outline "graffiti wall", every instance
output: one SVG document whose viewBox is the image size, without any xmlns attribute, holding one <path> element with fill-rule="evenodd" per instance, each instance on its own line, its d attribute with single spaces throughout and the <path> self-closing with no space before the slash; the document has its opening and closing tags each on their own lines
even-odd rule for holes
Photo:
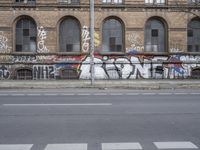
<svg viewBox="0 0 200 150">
<path fill-rule="evenodd" d="M 138 55 L 116 56 L 107 56 L 95 55 L 94 61 L 96 66 L 94 67 L 95 73 L 95 78 L 98 79 L 163 79 L 192 78 L 192 72 L 200 70 L 200 56 L 190 55 L 178 55 L 160 56 Z M 2 65 L 0 65 L 0 79 L 13 79 L 17 78 L 24 79 L 21 77 L 14 77 L 17 75 L 26 75 L 27 71 L 32 77 L 30 78 L 35 80 L 56 79 L 90 79 L 90 56 L 66 56 L 52 55 L 24 56 L 20 56 L 4 55 L 0 57 L 0 61 Z M 28 65 L 29 70 L 24 69 L 24 73 L 17 73 L 18 68 L 27 68 Z M 6 65 L 3 64 L 6 63 Z M 22 71 L 22 69 L 19 70 Z"/>
</svg>

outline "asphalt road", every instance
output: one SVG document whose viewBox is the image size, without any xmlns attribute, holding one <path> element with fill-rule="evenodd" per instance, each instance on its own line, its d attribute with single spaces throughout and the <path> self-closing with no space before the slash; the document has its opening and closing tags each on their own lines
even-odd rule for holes
<svg viewBox="0 0 200 150">
<path fill-rule="evenodd" d="M 0 90 L 0 150 L 125 150 L 142 149 L 147 150 L 168 149 L 172 150 L 177 149 L 183 150 L 194 149 L 200 149 L 200 91 L 191 90 L 161 91 L 143 91 L 99 89 L 78 89 L 48 90 L 21 90 Z"/>
</svg>

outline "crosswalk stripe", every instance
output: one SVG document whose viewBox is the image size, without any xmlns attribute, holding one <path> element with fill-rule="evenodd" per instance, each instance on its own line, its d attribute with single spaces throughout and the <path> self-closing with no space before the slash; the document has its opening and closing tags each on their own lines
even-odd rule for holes
<svg viewBox="0 0 200 150">
<path fill-rule="evenodd" d="M 154 145 L 159 149 L 198 149 L 198 147 L 194 144 L 191 142 L 181 141 L 183 142 L 154 142 Z"/>
<path fill-rule="evenodd" d="M 138 150 L 142 149 L 142 146 L 138 143 L 102 143 L 102 150 Z"/>
<path fill-rule="evenodd" d="M 0 150 L 30 150 L 32 148 L 33 144 L 14 144 L 16 145 L 12 144 L 14 145 L 0 145 Z"/>
<path fill-rule="evenodd" d="M 44 150 L 87 150 L 87 144 L 79 143 L 81 144 L 48 144 Z"/>
</svg>

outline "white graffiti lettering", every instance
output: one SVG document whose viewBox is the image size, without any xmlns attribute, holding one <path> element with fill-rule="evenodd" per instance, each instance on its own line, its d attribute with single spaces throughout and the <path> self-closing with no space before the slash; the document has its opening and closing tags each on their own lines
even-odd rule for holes
<svg viewBox="0 0 200 150">
<path fill-rule="evenodd" d="M 8 46 L 8 39 L 4 36 L 4 32 L 1 31 L 0 34 L 0 53 L 10 53 L 11 51 L 11 47 Z"/>
<path fill-rule="evenodd" d="M 82 33 L 82 51 L 84 52 L 88 52 L 89 50 L 89 46 L 90 46 L 89 42 L 90 38 L 90 36 L 89 38 L 90 34 L 88 30 L 88 27 L 87 26 L 83 26 Z"/>
<path fill-rule="evenodd" d="M 48 53 L 49 51 L 45 45 L 45 41 L 47 37 L 47 33 L 44 28 L 45 27 L 41 26 L 37 28 L 38 32 L 38 36 L 39 40 L 37 44 L 38 49 L 37 52 L 40 53 Z"/>
</svg>

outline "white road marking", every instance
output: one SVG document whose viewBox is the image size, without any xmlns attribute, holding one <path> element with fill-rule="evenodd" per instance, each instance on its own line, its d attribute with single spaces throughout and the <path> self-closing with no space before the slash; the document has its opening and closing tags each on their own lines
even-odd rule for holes
<svg viewBox="0 0 200 150">
<path fill-rule="evenodd" d="M 25 94 L 11 94 L 11 96 L 25 96 Z"/>
<path fill-rule="evenodd" d="M 110 93 L 109 95 L 116 96 L 120 96 L 124 94 L 122 93 Z"/>
<path fill-rule="evenodd" d="M 87 150 L 87 144 L 48 144 L 44 150 Z"/>
<path fill-rule="evenodd" d="M 0 96 L 8 96 L 10 94 L 0 94 Z"/>
<path fill-rule="evenodd" d="M 92 94 L 89 93 L 79 93 L 76 95 L 83 96 L 87 96 Z"/>
<path fill-rule="evenodd" d="M 188 95 L 190 93 L 172 93 L 175 95 Z"/>
<path fill-rule="evenodd" d="M 200 93 L 190 93 L 188 94 L 195 95 L 200 95 Z"/>
<path fill-rule="evenodd" d="M 156 95 L 156 93 L 142 93 L 142 95 Z"/>
<path fill-rule="evenodd" d="M 112 106 L 112 103 L 82 103 L 84 104 L 74 103 L 69 104 L 63 103 L 65 104 L 3 104 L 3 106 Z"/>
<path fill-rule="evenodd" d="M 72 96 L 76 94 L 74 93 L 63 93 L 59 95 L 66 96 Z"/>
<path fill-rule="evenodd" d="M 159 149 L 198 149 L 198 147 L 194 144 L 191 142 L 184 141 L 180 142 L 154 142 L 155 146 Z"/>
<path fill-rule="evenodd" d="M 1 143 L 0 147 L 0 150 L 30 150 L 32 148 L 33 144 L 22 144 L 8 145 L 3 145 Z"/>
<path fill-rule="evenodd" d="M 58 94 L 54 93 L 46 93 L 48 94 L 44 94 L 44 96 L 58 96 Z"/>
<path fill-rule="evenodd" d="M 135 96 L 140 94 L 138 93 L 127 93 L 125 95 Z"/>
<path fill-rule="evenodd" d="M 99 96 L 108 95 L 107 93 L 94 93 L 93 95 Z"/>
<path fill-rule="evenodd" d="M 41 96 L 41 94 L 27 94 L 27 96 Z"/>
<path fill-rule="evenodd" d="M 138 143 L 102 143 L 102 150 L 141 150 L 142 148 L 142 146 Z"/>
<path fill-rule="evenodd" d="M 156 93 L 159 95 L 172 95 L 172 93 Z"/>
</svg>

